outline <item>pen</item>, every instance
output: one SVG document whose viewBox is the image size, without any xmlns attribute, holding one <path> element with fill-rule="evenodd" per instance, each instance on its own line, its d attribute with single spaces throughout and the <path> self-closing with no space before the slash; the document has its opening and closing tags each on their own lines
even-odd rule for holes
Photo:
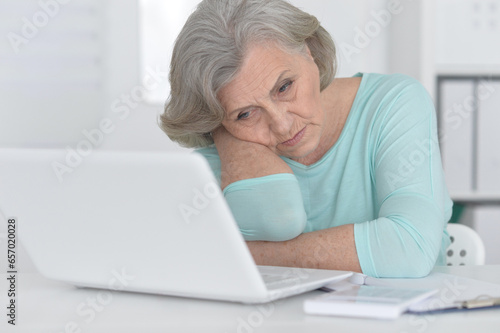
<svg viewBox="0 0 500 333">
<path fill-rule="evenodd" d="M 486 295 L 480 296 L 479 296 L 475 299 L 472 300 L 458 301 L 454 303 L 460 308 L 464 308 L 469 309 L 487 307 L 496 306 L 500 305 L 500 297 L 492 297 Z"/>
</svg>

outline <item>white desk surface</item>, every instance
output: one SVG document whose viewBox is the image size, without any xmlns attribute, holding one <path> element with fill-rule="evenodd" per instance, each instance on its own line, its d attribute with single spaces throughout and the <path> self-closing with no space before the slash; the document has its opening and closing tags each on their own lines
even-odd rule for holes
<svg viewBox="0 0 500 333">
<path fill-rule="evenodd" d="M 302 309 L 303 302 L 306 298 L 322 293 L 315 291 L 259 306 L 223 302 L 188 299 L 174 297 L 114 291 L 107 295 L 103 290 L 91 289 L 78 289 L 70 285 L 46 279 L 36 273 L 18 274 L 17 324 L 14 328 L 7 324 L 6 308 L 7 300 L 7 288 L 6 273 L 0 274 L 1 310 L 0 332 L 47 332 L 56 333 L 69 332 L 73 333 L 84 332 L 185 332 L 216 333 L 301 332 L 366 332 L 371 333 L 384 332 L 416 333 L 447 332 L 500 332 L 500 308 L 487 309 L 420 316 L 406 314 L 394 321 L 306 315 Z M 500 265 L 485 266 L 438 267 L 436 271 L 474 278 L 490 282 L 500 283 Z"/>
</svg>

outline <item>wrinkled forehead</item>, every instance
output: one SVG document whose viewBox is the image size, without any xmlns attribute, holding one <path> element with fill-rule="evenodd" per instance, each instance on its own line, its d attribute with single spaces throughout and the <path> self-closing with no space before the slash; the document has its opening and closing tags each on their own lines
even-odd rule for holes
<svg viewBox="0 0 500 333">
<path fill-rule="evenodd" d="M 271 47 L 268 45 L 255 45 L 247 50 L 245 57 L 238 71 L 231 81 L 222 88 L 219 92 L 218 97 L 226 112 L 230 109 L 234 109 L 236 104 L 252 104 L 263 98 L 267 97 L 275 85 L 282 72 L 291 70 L 295 62 L 292 55 L 277 47 Z"/>
<path fill-rule="evenodd" d="M 246 50 L 241 66 L 232 80 L 219 90 L 218 97 L 226 111 L 234 104 L 254 103 L 256 100 L 267 97 L 281 80 L 285 78 L 287 74 L 291 74 L 300 70 L 307 51 L 291 51 L 275 43 L 266 42 L 262 43 L 252 43 Z"/>
</svg>

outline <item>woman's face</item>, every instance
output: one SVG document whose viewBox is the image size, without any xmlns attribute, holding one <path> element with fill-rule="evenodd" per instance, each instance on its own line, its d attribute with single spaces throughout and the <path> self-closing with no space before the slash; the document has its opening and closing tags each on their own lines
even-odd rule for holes
<svg viewBox="0 0 500 333">
<path fill-rule="evenodd" d="M 235 79 L 222 88 L 218 96 L 226 112 L 225 118 L 221 124 L 235 137 L 244 141 L 254 142 L 266 146 L 277 154 L 293 159 L 299 159 L 308 155 L 318 147 L 324 124 L 324 113 L 321 105 L 319 71 L 308 49 L 306 54 L 290 54 L 271 44 L 254 44 L 249 48 L 242 66 Z"/>
</svg>

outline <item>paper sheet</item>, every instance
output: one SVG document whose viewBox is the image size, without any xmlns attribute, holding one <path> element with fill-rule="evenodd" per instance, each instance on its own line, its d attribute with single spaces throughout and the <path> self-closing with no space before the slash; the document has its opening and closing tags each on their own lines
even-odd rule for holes
<svg viewBox="0 0 500 333">
<path fill-rule="evenodd" d="M 449 274 L 433 272 L 426 277 L 415 279 L 393 279 L 385 278 L 381 279 L 357 274 L 351 278 L 351 283 L 359 284 L 363 283 L 367 285 L 396 287 L 397 288 L 422 289 L 439 289 L 438 293 L 426 300 L 411 306 L 409 310 L 413 312 L 423 312 L 439 310 L 451 308 L 455 308 L 457 302 L 488 297 L 500 297 L 500 282 L 496 284 Z M 334 284 L 328 287 L 335 288 Z"/>
</svg>

